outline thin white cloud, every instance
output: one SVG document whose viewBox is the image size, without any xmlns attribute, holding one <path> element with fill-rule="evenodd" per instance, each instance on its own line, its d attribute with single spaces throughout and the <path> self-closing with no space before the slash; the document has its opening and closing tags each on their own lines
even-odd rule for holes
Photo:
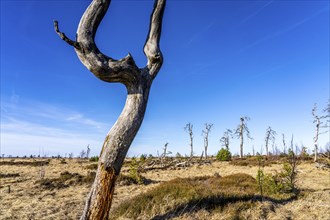
<svg viewBox="0 0 330 220">
<path fill-rule="evenodd" d="M 196 41 L 204 34 L 209 30 L 216 24 L 216 20 L 214 20 L 211 22 L 201 30 L 197 33 L 192 36 L 187 42 L 186 45 L 189 45 Z"/>
<path fill-rule="evenodd" d="M 70 125 L 66 123 L 71 123 L 72 126 L 77 125 L 89 126 L 95 129 L 101 129 L 106 128 L 107 124 L 85 116 L 77 111 L 61 106 L 50 105 L 50 104 L 33 101 L 29 101 L 27 102 L 22 102 L 18 104 L 5 102 L 1 102 L 2 109 L 1 107 L 2 113 L 1 118 L 5 120 L 9 118 L 24 121 L 33 122 L 37 121 L 38 122 L 42 121 L 50 123 L 60 123 L 63 125 Z"/>
<path fill-rule="evenodd" d="M 319 15 L 328 11 L 329 11 L 329 8 L 324 8 L 307 17 L 298 22 L 297 22 L 292 25 L 277 31 L 266 36 L 253 42 L 254 43 L 249 44 L 240 50 L 240 52 L 242 52 L 246 50 L 256 46 L 267 41 L 284 34 L 302 25 L 312 19 Z"/>
<path fill-rule="evenodd" d="M 11 102 L 1 102 L 1 142 L 2 152 L 6 154 L 19 155 L 23 155 L 36 154 L 35 149 L 39 147 L 44 147 L 49 152 L 57 152 L 61 153 L 78 152 L 85 146 L 89 144 L 98 152 L 101 147 L 102 142 L 110 126 L 87 116 L 79 112 L 65 107 L 52 105 L 33 101 L 22 101 L 18 105 Z"/>
<path fill-rule="evenodd" d="M 270 2 L 265 2 L 267 3 L 253 13 L 248 16 L 244 19 L 243 18 L 242 23 L 244 23 L 251 19 L 252 18 L 256 16 L 267 7 L 274 1 L 268 1 Z"/>
</svg>

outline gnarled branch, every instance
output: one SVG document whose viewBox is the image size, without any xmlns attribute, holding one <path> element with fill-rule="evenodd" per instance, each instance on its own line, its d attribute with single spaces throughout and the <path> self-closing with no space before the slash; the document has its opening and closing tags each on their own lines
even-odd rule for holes
<svg viewBox="0 0 330 220">
<path fill-rule="evenodd" d="M 77 42 L 70 39 L 62 32 L 61 33 L 58 27 L 58 21 L 56 20 L 54 20 L 54 27 L 55 31 L 59 36 L 59 37 L 70 45 L 77 49 L 79 49 L 80 48 L 78 43 Z"/>
<path fill-rule="evenodd" d="M 97 29 L 108 9 L 112 0 L 93 0 L 84 13 L 80 21 L 77 32 L 77 37 L 76 41 L 71 40 L 63 33 L 58 30 L 58 22 L 54 21 L 55 32 L 66 42 L 75 48 L 80 61 L 98 78 L 107 82 L 120 82 L 129 87 L 139 82 L 141 77 L 146 77 L 147 81 L 151 81 L 155 78 L 163 63 L 163 57 L 159 47 L 160 36 L 161 34 L 162 21 L 166 0 L 155 0 L 154 8 L 150 20 L 150 24 L 148 36 L 144 48 L 144 52 L 148 60 L 147 66 L 142 69 L 138 68 L 133 58 L 130 54 L 120 60 L 116 60 L 103 54 L 97 47 L 94 40 Z"/>
<path fill-rule="evenodd" d="M 149 71 L 150 77 L 155 78 L 162 65 L 163 61 L 163 56 L 160 50 L 159 43 L 161 34 L 162 24 L 162 20 L 164 12 L 166 1 L 167 0 L 156 0 L 154 6 L 153 12 L 150 19 L 150 24 L 149 31 L 146 42 L 144 48 L 144 52 L 146 56 L 148 59 L 147 67 Z"/>
</svg>

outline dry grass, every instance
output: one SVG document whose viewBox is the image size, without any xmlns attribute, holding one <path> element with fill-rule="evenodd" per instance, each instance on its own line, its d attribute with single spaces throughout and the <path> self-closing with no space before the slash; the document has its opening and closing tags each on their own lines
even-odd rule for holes
<svg viewBox="0 0 330 220">
<path fill-rule="evenodd" d="M 40 159 L 35 161 L 47 161 L 48 163 L 39 163 L 36 167 L 34 159 L 16 159 L 12 161 L 5 159 L 6 163 L 0 163 L 1 176 L 0 181 L 0 213 L 1 219 L 78 219 L 82 211 L 85 199 L 89 191 L 90 184 L 79 180 L 87 177 L 92 170 L 87 168 L 91 164 L 96 164 L 91 162 L 73 159 L 66 159 L 64 163 L 57 159 L 45 160 Z M 173 219 L 269 219 L 327 219 L 330 215 L 330 170 L 317 169 L 312 162 L 304 162 L 298 166 L 298 186 L 303 190 L 298 199 L 284 203 L 277 203 L 273 201 L 262 202 L 258 201 L 244 201 L 225 204 L 209 209 L 200 207 L 191 212 L 182 212 L 173 216 Z M 158 170 L 150 170 L 142 175 L 153 182 L 147 185 L 120 185 L 116 186 L 113 209 L 119 208 L 119 204 L 126 200 L 144 193 L 151 192 L 168 181 L 177 181 L 176 178 L 191 178 L 197 182 L 207 176 L 211 176 L 217 180 L 216 175 L 221 175 L 223 181 L 226 176 L 241 173 L 256 177 L 258 166 L 238 166 L 232 165 L 228 162 L 214 162 L 210 165 L 197 165 L 187 168 L 182 168 Z M 61 188 L 45 188 L 40 185 L 40 166 L 45 170 L 45 179 L 62 182 L 68 186 Z M 263 169 L 265 173 L 274 173 L 282 168 L 282 164 L 271 164 Z M 70 174 L 63 179 L 59 180 L 65 171 Z M 123 167 L 123 174 L 128 175 L 128 167 Z M 224 189 L 216 187 L 211 191 Z M 8 193 L 8 185 L 11 189 L 11 193 Z M 203 189 L 197 195 L 203 195 Z M 186 187 L 187 193 L 192 188 Z M 160 213 L 167 214 L 168 210 Z M 164 200 L 168 199 L 164 193 Z M 170 211 L 174 209 L 171 205 Z M 236 210 L 244 210 L 239 212 Z"/>
</svg>

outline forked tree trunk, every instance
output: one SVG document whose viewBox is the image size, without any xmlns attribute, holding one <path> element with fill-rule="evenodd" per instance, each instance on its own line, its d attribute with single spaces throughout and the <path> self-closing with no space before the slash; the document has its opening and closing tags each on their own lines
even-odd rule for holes
<svg viewBox="0 0 330 220">
<path fill-rule="evenodd" d="M 81 18 L 78 28 L 76 41 L 71 40 L 63 33 L 59 31 L 58 25 L 57 21 L 54 21 L 55 30 L 60 37 L 69 44 L 73 46 L 80 60 L 95 76 L 104 81 L 109 82 L 119 82 L 125 85 L 128 93 L 124 109 L 116 122 L 107 135 L 104 142 L 100 156 L 97 173 L 86 203 L 81 219 L 108 219 L 115 186 L 115 182 L 119 174 L 128 150 L 143 121 L 148 99 L 150 88 L 154 79 L 162 66 L 163 61 L 163 57 L 159 47 L 163 15 L 165 7 L 166 0 L 155 0 L 154 8 L 151 16 L 148 36 L 144 48 L 144 52 L 147 57 L 148 61 L 147 65 L 143 68 L 138 68 L 130 54 L 124 58 L 119 60 L 115 60 L 105 55 L 99 51 L 94 41 L 94 39 L 98 26 L 103 18 L 112 0 L 93 0 Z"/>
</svg>

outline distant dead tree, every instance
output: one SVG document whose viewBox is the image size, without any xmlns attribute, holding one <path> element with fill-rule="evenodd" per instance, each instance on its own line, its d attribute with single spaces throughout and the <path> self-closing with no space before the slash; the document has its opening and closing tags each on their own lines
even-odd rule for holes
<svg viewBox="0 0 330 220">
<path fill-rule="evenodd" d="M 90 148 L 88 144 L 86 151 L 86 158 L 89 158 L 90 152 Z"/>
<path fill-rule="evenodd" d="M 191 151 L 190 152 L 190 159 L 192 159 L 194 153 L 193 150 L 193 124 L 192 124 L 189 122 L 184 128 L 185 131 L 189 134 L 190 142 L 190 147 Z"/>
<path fill-rule="evenodd" d="M 318 158 L 318 143 L 319 135 L 323 134 L 328 132 L 329 131 L 321 132 L 320 133 L 320 129 L 329 127 L 330 109 L 330 104 L 328 103 L 327 107 L 322 111 L 326 113 L 326 115 L 320 116 L 317 113 L 317 104 L 314 104 L 314 106 L 312 110 L 312 115 L 314 119 L 313 122 L 315 125 L 315 135 L 313 139 L 314 143 L 314 161 L 316 162 Z M 323 121 L 321 121 L 325 119 L 325 121 L 326 119 L 325 126 Z"/>
<path fill-rule="evenodd" d="M 269 142 L 272 141 L 274 142 L 275 141 L 275 137 L 277 133 L 269 126 L 266 131 L 265 141 L 266 155 L 269 156 Z"/>
<path fill-rule="evenodd" d="M 84 159 L 86 155 L 86 151 L 84 150 L 82 150 L 79 155 L 79 158 L 83 159 L 83 157 Z"/>
<path fill-rule="evenodd" d="M 220 142 L 222 145 L 223 146 L 228 150 L 229 150 L 230 140 L 232 137 L 233 139 L 233 134 L 232 130 L 228 129 L 223 133 L 223 135 L 220 140 Z"/>
<path fill-rule="evenodd" d="M 252 140 L 252 137 L 250 135 L 249 129 L 248 129 L 246 121 L 249 121 L 250 119 L 249 117 L 245 116 L 244 116 L 240 118 L 240 123 L 235 131 L 235 133 L 236 137 L 240 139 L 240 158 L 244 157 L 243 156 L 243 149 L 244 137 L 244 133 L 246 133 L 247 138 Z"/>
<path fill-rule="evenodd" d="M 169 151 L 167 151 L 168 144 L 169 144 L 168 142 L 164 145 L 163 152 L 160 156 L 161 167 L 164 167 L 165 165 L 165 163 L 164 163 L 166 159 L 167 156 L 173 153 Z"/>
<path fill-rule="evenodd" d="M 107 11 L 112 0 L 93 0 L 82 16 L 78 28 L 75 40 L 69 39 L 64 33 L 60 32 L 57 21 L 54 21 L 54 28 L 59 37 L 74 48 L 81 62 L 98 78 L 103 81 L 111 83 L 118 82 L 124 84 L 127 90 L 127 97 L 125 106 L 120 116 L 107 135 L 103 144 L 99 161 L 97 173 L 89 195 L 88 196 L 81 219 L 108 219 L 110 209 L 113 197 L 116 179 L 119 175 L 120 171 L 128 150 L 142 123 L 146 109 L 149 93 L 152 83 L 160 69 L 163 62 L 163 57 L 159 45 L 166 0 L 155 0 L 153 11 L 150 18 L 150 23 L 149 30 L 144 47 L 144 53 L 147 58 L 147 62 L 146 66 L 141 68 L 137 66 L 131 54 L 121 59 L 116 60 L 102 53 L 98 48 L 94 40 L 98 27 Z"/>
<path fill-rule="evenodd" d="M 286 154 L 286 144 L 285 137 L 284 133 L 282 133 L 282 137 L 283 147 L 283 153 Z"/>
<path fill-rule="evenodd" d="M 210 133 L 212 126 L 213 128 L 213 124 L 211 123 L 205 123 L 204 126 L 205 124 L 205 128 L 202 132 L 202 134 L 204 138 L 204 143 L 205 155 L 205 159 L 207 159 L 208 142 L 209 131 Z"/>
</svg>

